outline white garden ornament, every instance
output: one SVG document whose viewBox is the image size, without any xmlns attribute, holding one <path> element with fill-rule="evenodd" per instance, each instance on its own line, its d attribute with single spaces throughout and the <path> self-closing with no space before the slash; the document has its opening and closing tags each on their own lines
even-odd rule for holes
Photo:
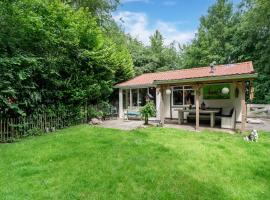
<svg viewBox="0 0 270 200">
<path fill-rule="evenodd" d="M 222 94 L 228 94 L 229 92 L 229 88 L 225 87 L 222 89 Z"/>
<path fill-rule="evenodd" d="M 166 94 L 169 95 L 171 94 L 171 89 L 166 89 Z"/>
</svg>

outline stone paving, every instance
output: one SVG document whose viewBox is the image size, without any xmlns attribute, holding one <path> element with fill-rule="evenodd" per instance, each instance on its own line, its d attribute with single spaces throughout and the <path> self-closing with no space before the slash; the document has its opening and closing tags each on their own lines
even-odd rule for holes
<svg viewBox="0 0 270 200">
<path fill-rule="evenodd" d="M 129 120 L 118 119 L 114 120 L 107 120 L 102 123 L 101 126 L 107 128 L 111 128 L 123 130 L 132 130 L 140 127 L 144 125 L 142 124 L 145 122 L 138 120 Z"/>
<path fill-rule="evenodd" d="M 247 123 L 246 125 L 246 129 L 249 130 L 255 129 L 258 130 L 270 132 L 270 119 L 266 119 L 260 118 L 260 121 L 263 123 L 259 124 L 255 124 Z"/>
<path fill-rule="evenodd" d="M 145 122 L 138 120 L 130 120 L 117 119 L 113 120 L 107 120 L 102 123 L 101 126 L 107 128 L 111 128 L 123 130 L 131 130 L 142 127 L 146 127 L 142 124 Z M 177 124 L 177 120 L 170 120 L 169 122 L 165 123 L 164 127 L 169 128 L 175 128 L 187 130 L 191 131 L 195 131 L 195 125 L 193 124 L 187 124 L 179 125 Z M 258 130 L 270 131 L 270 119 L 262 119 L 262 124 L 251 124 L 247 123 L 246 129 L 249 130 L 255 129 Z M 227 129 L 222 129 L 218 127 L 212 128 L 207 125 L 201 125 L 200 129 L 202 130 L 205 129 L 213 131 L 219 131 L 231 133 L 234 133 L 234 131 Z M 157 121 L 153 119 L 149 123 L 153 125 L 158 125 Z M 240 130 L 241 124 L 237 124 L 237 128 L 239 128 Z"/>
</svg>

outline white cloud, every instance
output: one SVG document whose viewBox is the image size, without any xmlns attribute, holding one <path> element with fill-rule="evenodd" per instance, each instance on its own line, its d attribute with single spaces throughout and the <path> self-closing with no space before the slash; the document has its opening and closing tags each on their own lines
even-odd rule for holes
<svg viewBox="0 0 270 200">
<path fill-rule="evenodd" d="M 121 11 L 123 12 L 119 12 L 113 16 L 116 22 L 119 24 L 124 27 L 125 32 L 130 34 L 134 37 L 143 42 L 144 44 L 149 45 L 150 41 L 149 42 L 149 37 L 153 34 L 155 30 L 159 30 L 162 34 L 164 37 L 164 41 L 166 45 L 170 44 L 174 41 L 181 43 L 181 44 L 186 43 L 190 41 L 194 38 L 195 34 L 195 31 L 182 31 L 177 28 L 177 27 L 180 23 L 181 22 L 177 22 L 173 23 L 161 21 L 157 21 L 153 24 L 150 25 L 149 20 L 146 14 L 144 13 L 137 12 Z"/>
<path fill-rule="evenodd" d="M 149 42 L 149 38 L 152 33 L 151 34 L 152 31 L 147 29 L 148 24 L 148 20 L 146 14 L 142 13 L 138 13 L 126 11 L 122 11 L 124 12 L 119 12 L 118 14 L 114 16 L 115 21 L 124 27 L 126 33 L 132 34 L 131 35 L 144 43 L 148 43 Z"/>
<path fill-rule="evenodd" d="M 167 45 L 174 41 L 181 43 L 181 44 L 186 43 L 190 41 L 194 38 L 195 34 L 195 31 L 182 31 L 178 30 L 175 24 L 162 21 L 158 21 L 156 24 L 156 28 L 155 29 L 159 30 L 161 32 L 165 39 L 164 41 Z"/>
</svg>

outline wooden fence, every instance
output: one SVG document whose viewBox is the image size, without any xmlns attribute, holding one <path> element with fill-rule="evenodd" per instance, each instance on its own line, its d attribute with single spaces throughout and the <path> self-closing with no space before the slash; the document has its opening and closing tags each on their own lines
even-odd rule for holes
<svg viewBox="0 0 270 200">
<path fill-rule="evenodd" d="M 270 118 L 270 105 L 268 104 L 247 104 L 247 117 L 254 118 Z"/>
<path fill-rule="evenodd" d="M 60 129 L 71 126 L 86 123 L 92 118 L 97 117 L 97 112 L 99 115 L 101 111 L 104 119 L 111 116 L 117 116 L 117 111 L 115 107 L 109 105 L 109 107 L 105 108 L 103 106 L 95 105 L 88 105 L 87 107 L 81 108 L 75 112 L 45 113 L 23 117 L 13 118 L 6 118 L 0 117 L 0 143 L 12 142 L 20 138 L 33 135 L 39 135 L 45 133 L 53 132 Z"/>
<path fill-rule="evenodd" d="M 13 118 L 0 119 L 0 142 L 4 143 L 8 142 L 12 142 L 20 138 L 32 135 L 39 135 L 45 133 L 53 132 L 60 129 L 74 125 L 82 124 L 87 122 L 87 113 L 81 116 L 77 115 L 79 114 L 67 113 L 56 114 L 50 115 L 45 113 L 39 115 L 23 117 Z"/>
</svg>

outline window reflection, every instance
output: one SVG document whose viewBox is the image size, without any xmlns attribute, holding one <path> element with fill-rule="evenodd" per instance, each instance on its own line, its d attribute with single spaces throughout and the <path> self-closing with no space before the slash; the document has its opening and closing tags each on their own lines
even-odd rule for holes
<svg viewBox="0 0 270 200">
<path fill-rule="evenodd" d="M 179 89 L 174 89 L 173 92 L 173 105 L 183 105 L 183 90 Z"/>
<path fill-rule="evenodd" d="M 183 86 L 179 87 L 174 87 L 173 90 L 173 95 L 172 99 L 173 103 L 174 106 L 179 105 L 194 105 L 195 96 L 194 91 L 191 86 Z"/>
</svg>

